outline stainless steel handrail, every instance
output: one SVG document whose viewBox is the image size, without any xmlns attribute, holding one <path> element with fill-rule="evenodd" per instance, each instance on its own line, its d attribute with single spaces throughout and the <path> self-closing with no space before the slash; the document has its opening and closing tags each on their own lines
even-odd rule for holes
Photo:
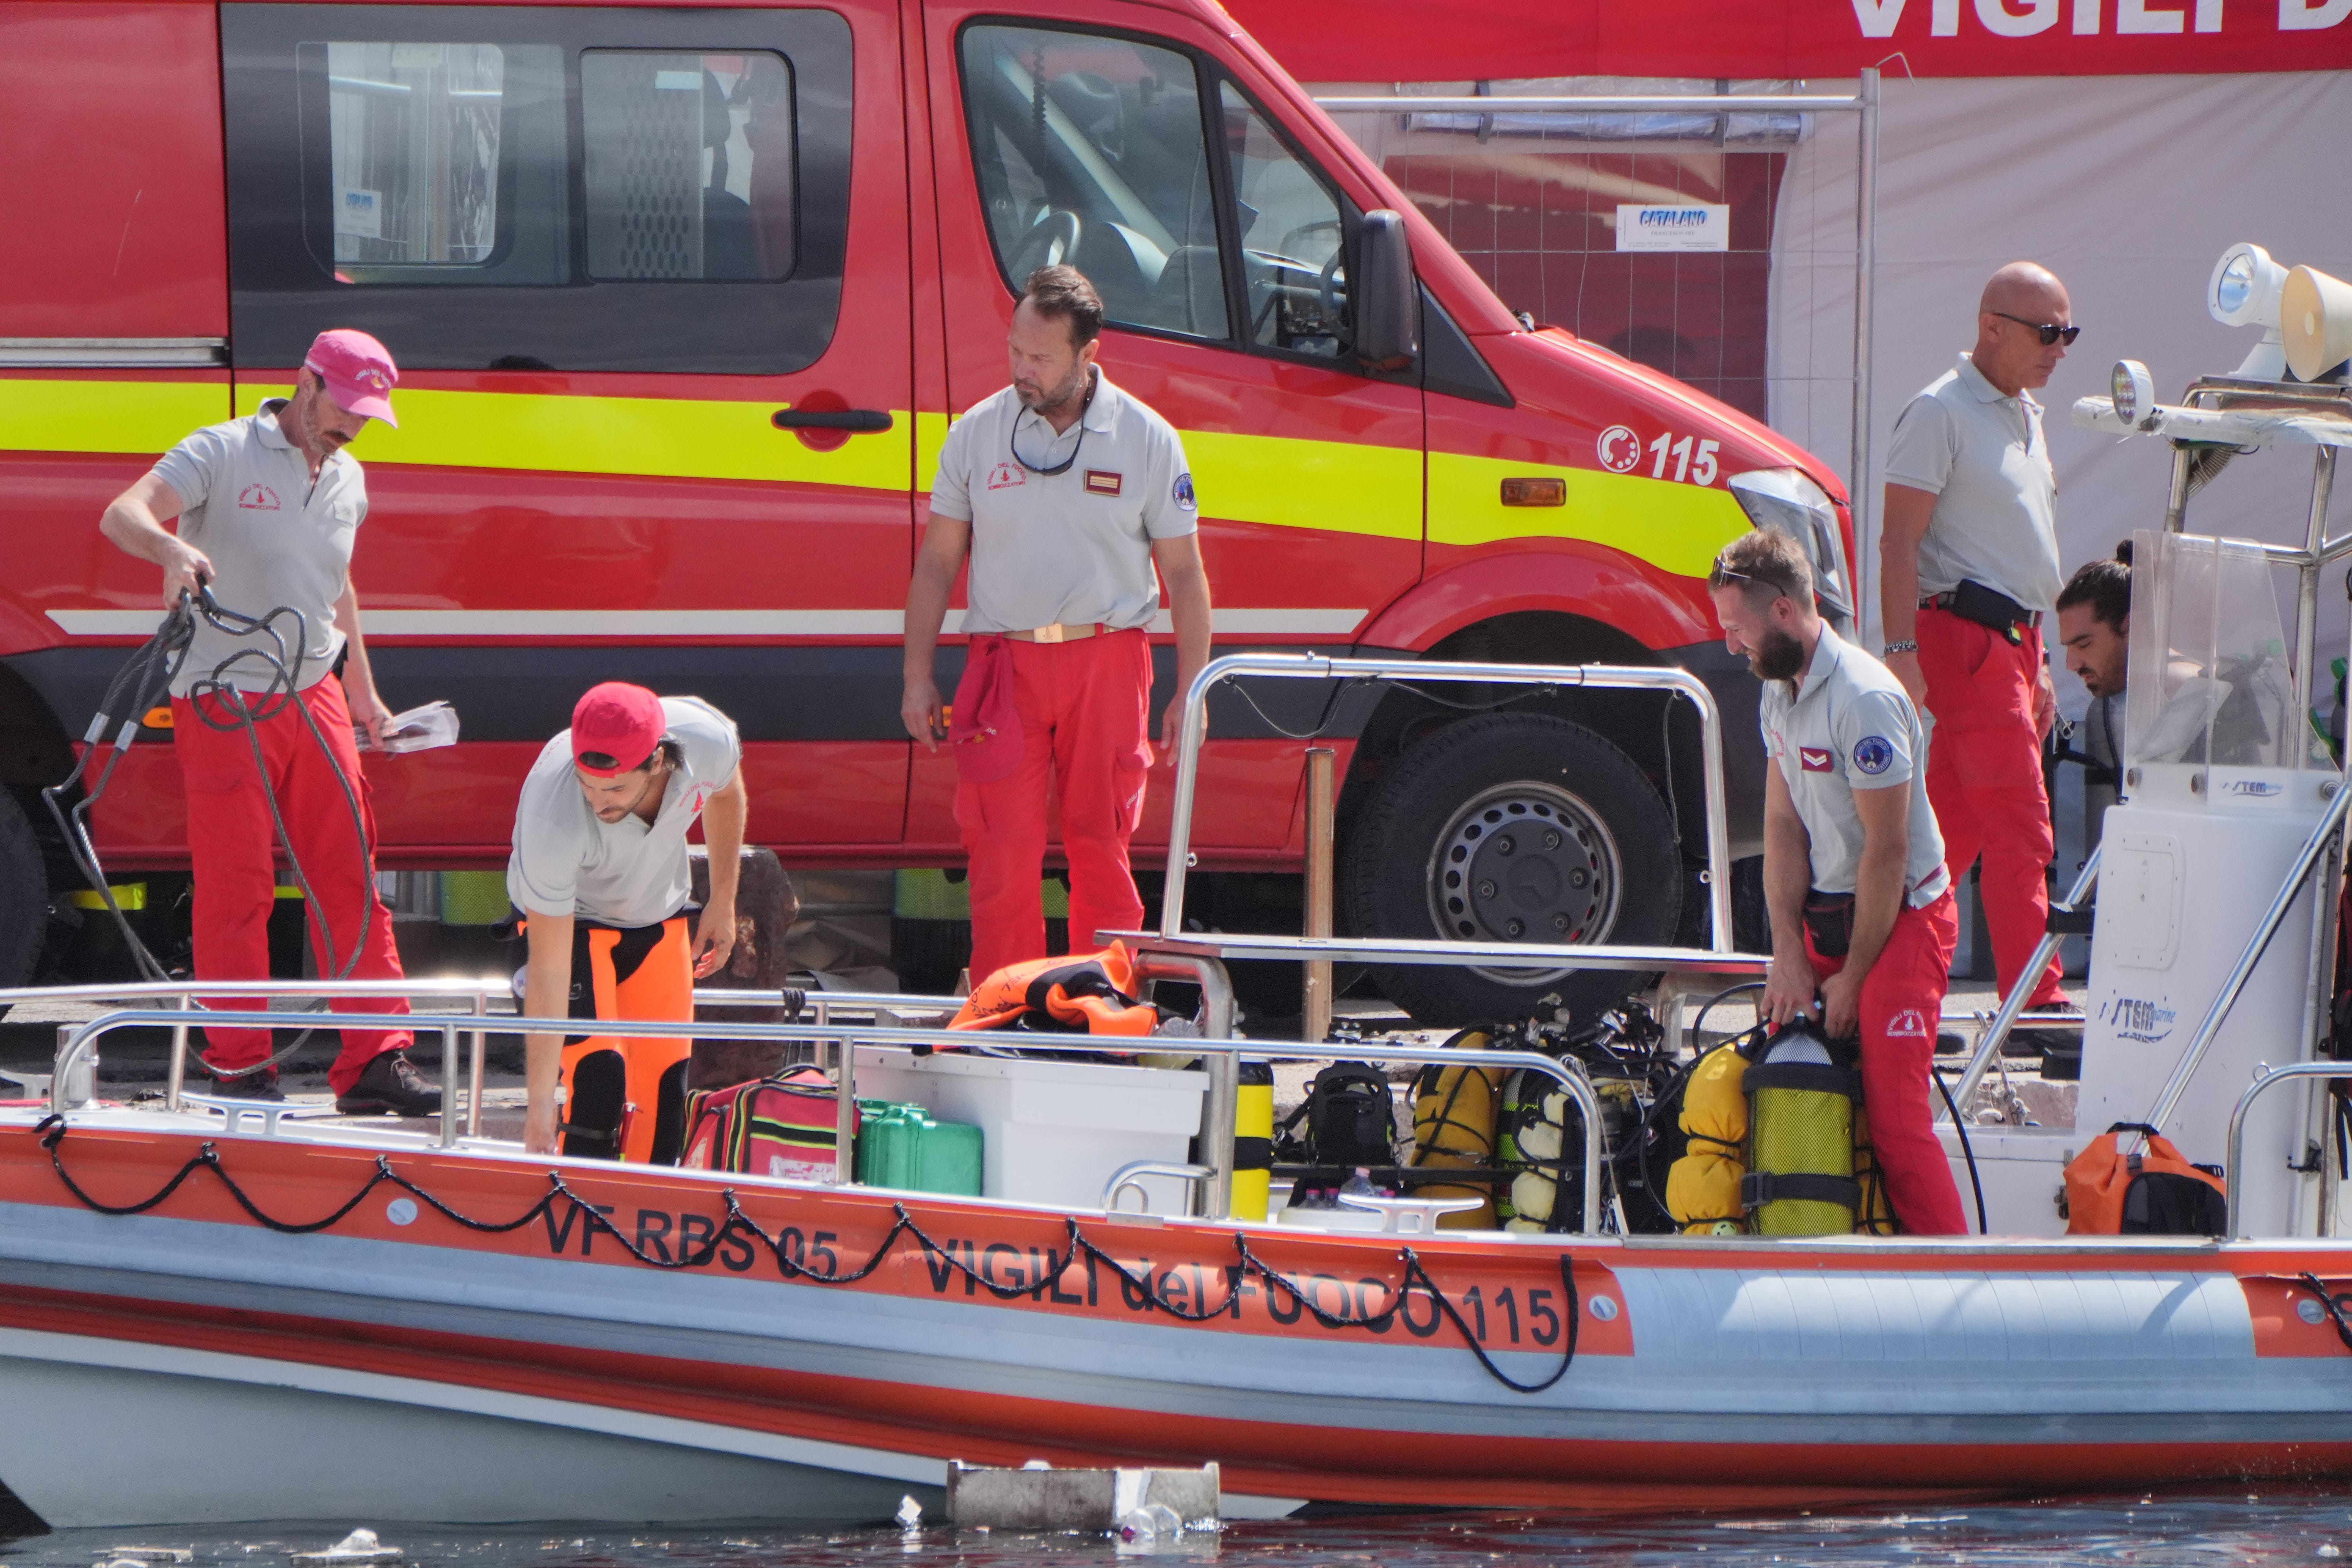
<svg viewBox="0 0 2352 1568">
<path fill-rule="evenodd" d="M 1598 1235 L 1602 1133 L 1597 1094 L 1582 1074 L 1549 1057 L 1535 1052 L 1211 1038 L 1167 1041 L 1172 1051 L 1226 1060 L 1344 1059 L 1407 1064 L 1448 1063 L 1480 1068 L 1526 1068 L 1557 1082 L 1577 1106 L 1585 1130 L 1582 1157 L 1582 1234 Z M 729 1023 L 729 1037 L 817 1044 L 841 1039 L 845 1045 L 970 1047 L 979 1043 L 971 1032 L 923 1029 Z M 111 1012 L 77 1026 L 59 1048 L 50 1098 L 51 1113 L 67 1116 L 75 1109 L 65 1102 L 65 1078 L 103 1035 L 118 1028 L 164 1026 L 178 1021 L 177 1010 L 141 1009 Z M 1136 1040 L 1054 1036 L 1051 1046 L 1058 1052 L 1107 1056 L 1132 1054 Z M 409 1028 L 444 1033 L 445 1040 L 478 1024 L 474 1014 L 415 1015 L 404 1020 Z M 672 1037 L 709 1032 L 709 1022 L 630 1020 L 632 1036 Z M 568 1034 L 578 1020 L 518 1017 L 500 1020 L 503 1031 Z M 278 1026 L 285 1016 L 261 1012 L 223 1012 L 209 1016 L 218 1022 L 247 1027 Z M 328 1027 L 381 1027 L 381 1015 L 328 1014 L 312 1016 Z M 1232 1151 L 1229 1142 L 1206 1150 L 1222 1180 L 1230 1184 Z M 456 1146 L 454 1095 L 444 1095 L 443 1147 Z"/>
<path fill-rule="evenodd" d="M 1122 1191 L 1132 1188 L 1143 1196 L 1146 1207 L 1140 1212 L 1149 1213 L 1149 1194 L 1140 1184 L 1145 1176 L 1164 1176 L 1185 1182 L 1195 1187 L 1213 1177 L 1216 1169 L 1212 1166 L 1145 1160 L 1129 1163 L 1115 1170 L 1104 1187 L 1099 1206 L 1107 1213 L 1118 1213 L 1118 1200 Z"/>
<path fill-rule="evenodd" d="M 1696 114 L 1856 111 L 1865 107 L 1860 99 L 1818 95 L 1757 96 L 1633 95 L 1607 97 L 1538 96 L 1492 97 L 1317 96 L 1313 101 L 1328 113 L 1379 112 L 1468 114 L 1522 113 L 1693 113 Z"/>
<path fill-rule="evenodd" d="M 2338 788 L 2290 868 L 2244 949 L 2178 1061 L 2144 1121 L 2160 1130 L 2179 1101 L 2231 1010 L 2332 839 L 2344 825 L 2347 808 L 2352 806 L 2352 789 Z"/>
<path fill-rule="evenodd" d="M 1216 684 L 1236 676 L 1279 679 L 1475 683 L 1663 691 L 1689 700 L 1700 715 L 1711 931 L 1709 953 L 1731 953 L 1730 884 L 1721 712 L 1706 685 L 1689 671 L 1669 667 L 1449 662 L 1389 658 L 1339 658 L 1316 655 L 1244 653 L 1214 658 L 1197 674 L 1183 698 L 1159 939 L 1170 952 L 1197 951 L 1211 941 L 1183 928 L 1183 904 L 1201 752 L 1207 731 L 1207 694 Z M 1660 948 L 1647 951 L 1661 956 L 1641 967 L 1679 966 L 1701 951 Z M 1458 962 L 1462 959 L 1400 957 L 1399 962 Z M 1513 948 L 1522 961 L 1537 948 L 1488 943 Z M 1379 945 L 1377 940 L 1359 940 L 1360 949 Z"/>
<path fill-rule="evenodd" d="M 2308 1062 L 2266 1069 L 2243 1090 L 2231 1113 L 2225 1147 L 2225 1191 L 2227 1219 L 2224 1237 L 2229 1239 L 2240 1239 L 2240 1218 L 2242 1204 L 2242 1142 L 2245 1120 L 2252 1103 L 2258 1096 L 2278 1083 L 2294 1079 L 2352 1079 L 2352 1062 Z"/>
<path fill-rule="evenodd" d="M 1966 1108 L 2021 1015 L 2031 994 L 2063 939 L 2063 933 L 2045 931 L 1979 1042 L 1952 1096 L 1952 1106 Z M 2101 861 L 2101 848 L 2096 847 L 2083 866 L 2063 908 L 2067 912 L 2078 911 L 2095 890 Z M 1950 1107 L 1931 1106 L 1931 1121 L 1949 1118 Z"/>
</svg>

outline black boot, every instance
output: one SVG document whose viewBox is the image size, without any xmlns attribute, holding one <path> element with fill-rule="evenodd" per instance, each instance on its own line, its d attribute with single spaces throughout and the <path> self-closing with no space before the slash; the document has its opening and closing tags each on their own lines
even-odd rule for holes
<svg viewBox="0 0 2352 1568">
<path fill-rule="evenodd" d="M 381 1052 L 369 1062 L 350 1090 L 337 1097 L 336 1109 L 341 1115 L 387 1114 L 422 1118 L 439 1114 L 442 1108 L 442 1090 L 427 1082 L 401 1050 Z"/>
</svg>

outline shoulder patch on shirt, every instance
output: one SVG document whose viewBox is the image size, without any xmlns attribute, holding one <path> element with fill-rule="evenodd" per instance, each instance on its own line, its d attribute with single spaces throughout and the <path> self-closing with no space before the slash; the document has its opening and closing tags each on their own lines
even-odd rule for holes
<svg viewBox="0 0 2352 1568">
<path fill-rule="evenodd" d="M 1174 502 L 1181 509 L 1189 511 L 1198 510 L 1192 479 L 1189 471 L 1179 473 L 1173 483 L 1172 496 Z"/>
<path fill-rule="evenodd" d="M 282 510 L 280 499 L 271 487 L 258 483 L 247 484 L 240 492 L 237 500 L 238 507 L 243 510 Z"/>
<path fill-rule="evenodd" d="M 1885 772 L 1894 760 L 1894 750 L 1889 742 L 1881 736 L 1870 735 L 1864 737 L 1855 744 L 1853 754 L 1855 766 L 1866 774 L 1876 775 Z"/>
<path fill-rule="evenodd" d="M 1799 752 L 1801 770 L 1805 772 L 1826 773 L 1832 772 L 1834 767 L 1834 754 L 1831 749 L 1799 746 Z"/>
<path fill-rule="evenodd" d="M 1025 483 L 1024 472 L 1017 464 L 1008 461 L 999 461 L 991 468 L 987 481 L 987 489 L 992 490 L 1021 486 Z"/>
<path fill-rule="evenodd" d="M 1123 476 L 1118 472 L 1090 469 L 1086 471 L 1084 483 L 1086 490 L 1091 494 L 1113 497 L 1120 495 L 1123 484 Z"/>
</svg>

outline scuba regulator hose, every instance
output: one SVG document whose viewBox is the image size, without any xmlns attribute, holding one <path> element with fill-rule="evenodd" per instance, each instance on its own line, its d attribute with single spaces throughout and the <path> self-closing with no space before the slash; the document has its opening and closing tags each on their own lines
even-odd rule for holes
<svg viewBox="0 0 2352 1568">
<path fill-rule="evenodd" d="M 102 901 L 143 976 L 166 984 L 173 978 L 131 926 L 109 883 L 88 827 L 88 815 L 106 790 L 147 713 L 165 697 L 187 661 L 200 615 L 210 626 L 237 639 L 267 637 L 270 646 L 240 647 L 192 686 L 187 695 L 199 720 L 217 731 L 242 731 L 249 743 L 262 792 L 277 837 L 310 918 L 317 920 L 320 952 L 334 981 L 351 977 L 373 932 L 375 901 L 372 889 L 362 889 L 361 931 L 348 956 L 339 962 L 331 925 L 293 847 L 270 777 L 257 727 L 291 708 L 299 717 L 339 782 L 361 850 L 363 879 L 374 852 L 356 789 L 301 697 L 299 676 L 308 646 L 306 619 L 299 610 L 281 605 L 257 618 L 221 606 L 206 584 L 201 582 L 193 596 L 184 592 L 156 631 L 113 677 L 85 733 L 82 753 L 65 780 L 40 792 L 78 868 Z M 92 784 L 68 810 L 63 799 L 83 778 L 119 711 L 122 716 L 110 753 Z M 209 1068 L 216 1079 L 244 1078 L 275 1067 L 301 1048 L 314 1031 L 307 1029 L 285 1048 L 247 1068 Z M 234 675 L 260 678 L 264 684 L 250 692 L 230 682 Z M 282 616 L 291 619 L 293 653 L 277 624 Z M 211 710 L 215 704 L 227 711 L 224 719 Z"/>
</svg>

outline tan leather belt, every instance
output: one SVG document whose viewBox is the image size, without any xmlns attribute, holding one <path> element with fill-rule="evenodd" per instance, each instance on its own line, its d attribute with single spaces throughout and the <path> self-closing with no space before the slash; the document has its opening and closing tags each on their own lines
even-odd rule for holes
<svg viewBox="0 0 2352 1568">
<path fill-rule="evenodd" d="M 1001 634 L 1013 640 L 1044 644 L 1053 644 L 1085 639 L 1110 629 L 1101 623 L 1070 625 L 1055 623 L 1048 626 L 1029 630 L 1013 630 Z"/>
</svg>

